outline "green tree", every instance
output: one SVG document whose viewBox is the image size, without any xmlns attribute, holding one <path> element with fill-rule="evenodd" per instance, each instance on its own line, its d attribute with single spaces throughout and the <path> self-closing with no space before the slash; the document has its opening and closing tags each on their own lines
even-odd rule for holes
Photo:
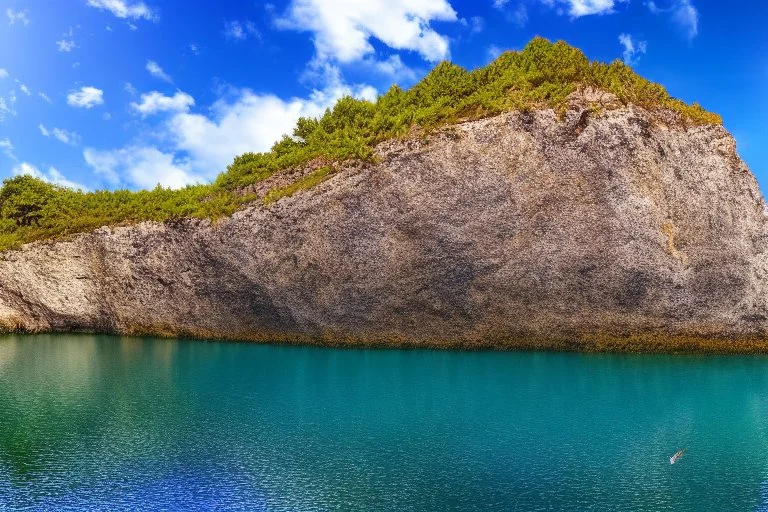
<svg viewBox="0 0 768 512">
<path fill-rule="evenodd" d="M 40 226 L 40 221 L 43 217 L 43 209 L 54 196 L 57 187 L 41 180 L 28 175 L 22 175 L 4 180 L 2 189 L 0 189 L 0 216 L 5 219 L 14 220 L 17 226 L 31 226 L 34 222 L 35 226 Z"/>
</svg>

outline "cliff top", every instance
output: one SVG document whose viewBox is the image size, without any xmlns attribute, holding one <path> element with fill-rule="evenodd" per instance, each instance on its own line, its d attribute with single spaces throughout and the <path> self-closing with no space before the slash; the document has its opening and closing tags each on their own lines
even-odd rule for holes
<svg viewBox="0 0 768 512">
<path fill-rule="evenodd" d="M 671 97 L 664 88 L 641 77 L 621 61 L 609 63 L 590 62 L 582 52 L 561 41 L 552 43 L 542 38 L 534 38 L 521 52 L 505 52 L 488 66 L 469 71 L 449 62 L 440 63 L 418 83 L 408 90 L 394 86 L 374 103 L 349 97 L 342 98 L 319 119 L 303 118 L 298 120 L 292 136 L 285 135 L 268 153 L 247 153 L 238 157 L 212 184 L 190 186 L 180 190 L 157 188 L 150 191 L 110 191 L 80 192 L 52 185 L 28 176 L 19 176 L 6 180 L 0 191 L 0 250 L 12 248 L 31 241 L 58 237 L 91 230 L 100 226 L 132 223 L 147 220 L 162 221 L 182 217 L 216 218 L 229 215 L 242 205 L 258 198 L 256 194 L 243 192 L 282 170 L 303 166 L 313 160 L 326 164 L 296 181 L 278 186 L 263 197 L 266 204 L 303 188 L 308 188 L 332 175 L 335 162 L 353 159 L 373 161 L 375 145 L 385 140 L 404 136 L 415 131 L 428 132 L 442 126 L 487 117 L 514 110 L 552 109 L 562 116 L 578 96 L 579 108 L 604 109 L 633 104 L 651 111 L 671 112 L 681 125 L 721 124 L 721 118 L 696 104 L 690 105 Z M 611 102 L 593 101 L 583 91 L 604 91 L 610 94 Z"/>
</svg>

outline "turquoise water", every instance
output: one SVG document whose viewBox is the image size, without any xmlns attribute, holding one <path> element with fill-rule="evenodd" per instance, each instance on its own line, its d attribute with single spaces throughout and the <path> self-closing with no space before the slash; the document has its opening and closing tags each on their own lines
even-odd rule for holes
<svg viewBox="0 0 768 512">
<path fill-rule="evenodd" d="M 768 358 L 346 350 L 87 336 L 31 336 L 0 338 L 0 510 L 240 510 L 309 511 L 332 510 L 583 510 L 768 511 Z M 688 448 L 684 457 L 672 467 L 667 458 L 679 448 Z"/>
</svg>

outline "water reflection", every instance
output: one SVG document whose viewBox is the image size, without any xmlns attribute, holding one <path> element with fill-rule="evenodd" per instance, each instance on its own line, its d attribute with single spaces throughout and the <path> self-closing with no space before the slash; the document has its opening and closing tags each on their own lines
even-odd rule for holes
<svg viewBox="0 0 768 512">
<path fill-rule="evenodd" d="M 710 358 L 339 350 L 89 336 L 0 337 L 0 508 L 150 509 L 167 508 L 268 510 L 491 510 L 702 510 L 765 510 L 764 454 L 768 452 L 768 359 L 756 358 Z M 689 449 L 680 463 L 670 467 L 667 457 L 682 447 Z"/>
</svg>

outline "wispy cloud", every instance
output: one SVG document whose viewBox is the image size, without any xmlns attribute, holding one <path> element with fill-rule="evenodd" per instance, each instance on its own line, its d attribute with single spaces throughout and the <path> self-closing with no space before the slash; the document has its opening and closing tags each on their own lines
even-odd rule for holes
<svg viewBox="0 0 768 512">
<path fill-rule="evenodd" d="M 59 52 L 71 52 L 76 46 L 74 40 L 67 40 L 61 39 L 63 40 L 55 41 Z"/>
<path fill-rule="evenodd" d="M 691 0 L 673 0 L 671 5 L 667 7 L 659 7 L 655 0 L 650 0 L 646 4 L 651 12 L 655 14 L 668 14 L 671 18 L 684 32 L 690 41 L 698 35 L 699 16 L 698 11 Z"/>
<path fill-rule="evenodd" d="M 635 65 L 638 61 L 641 55 L 645 54 L 647 49 L 647 41 L 638 41 L 633 39 L 631 35 L 624 33 L 619 35 L 618 39 L 623 48 L 623 52 L 622 53 L 624 62 L 628 65 Z"/>
<path fill-rule="evenodd" d="M 0 150 L 8 157 L 15 161 L 18 160 L 17 159 L 14 153 L 14 146 L 8 138 L 3 138 L 5 139 L 0 139 Z"/>
<path fill-rule="evenodd" d="M 38 128 L 43 136 L 48 137 L 52 137 L 65 144 L 71 145 L 75 146 L 79 144 L 80 138 L 78 133 L 55 127 L 51 130 L 48 130 L 43 124 L 39 124 Z"/>
<path fill-rule="evenodd" d="M 116 17 L 124 19 L 143 19 L 155 22 L 159 20 L 159 16 L 155 9 L 149 7 L 143 2 L 130 3 L 129 1 L 121 0 L 87 0 L 87 5 L 96 8 L 110 12 Z"/>
<path fill-rule="evenodd" d="M 6 13 L 8 20 L 8 25 L 13 25 L 17 23 L 22 24 L 26 26 L 30 23 L 28 16 L 28 10 L 23 10 L 15 11 L 11 8 L 7 8 Z"/>
<path fill-rule="evenodd" d="M 236 21 L 229 21 L 225 23 L 224 34 L 226 38 L 234 40 L 244 40 L 250 38 L 260 38 L 260 34 L 253 22 L 247 20 L 243 21 L 234 20 Z"/>
<path fill-rule="evenodd" d="M 146 62 L 146 70 L 154 77 L 167 82 L 172 83 L 173 81 L 169 75 L 165 73 L 161 66 L 154 61 L 150 60 Z"/>
</svg>

